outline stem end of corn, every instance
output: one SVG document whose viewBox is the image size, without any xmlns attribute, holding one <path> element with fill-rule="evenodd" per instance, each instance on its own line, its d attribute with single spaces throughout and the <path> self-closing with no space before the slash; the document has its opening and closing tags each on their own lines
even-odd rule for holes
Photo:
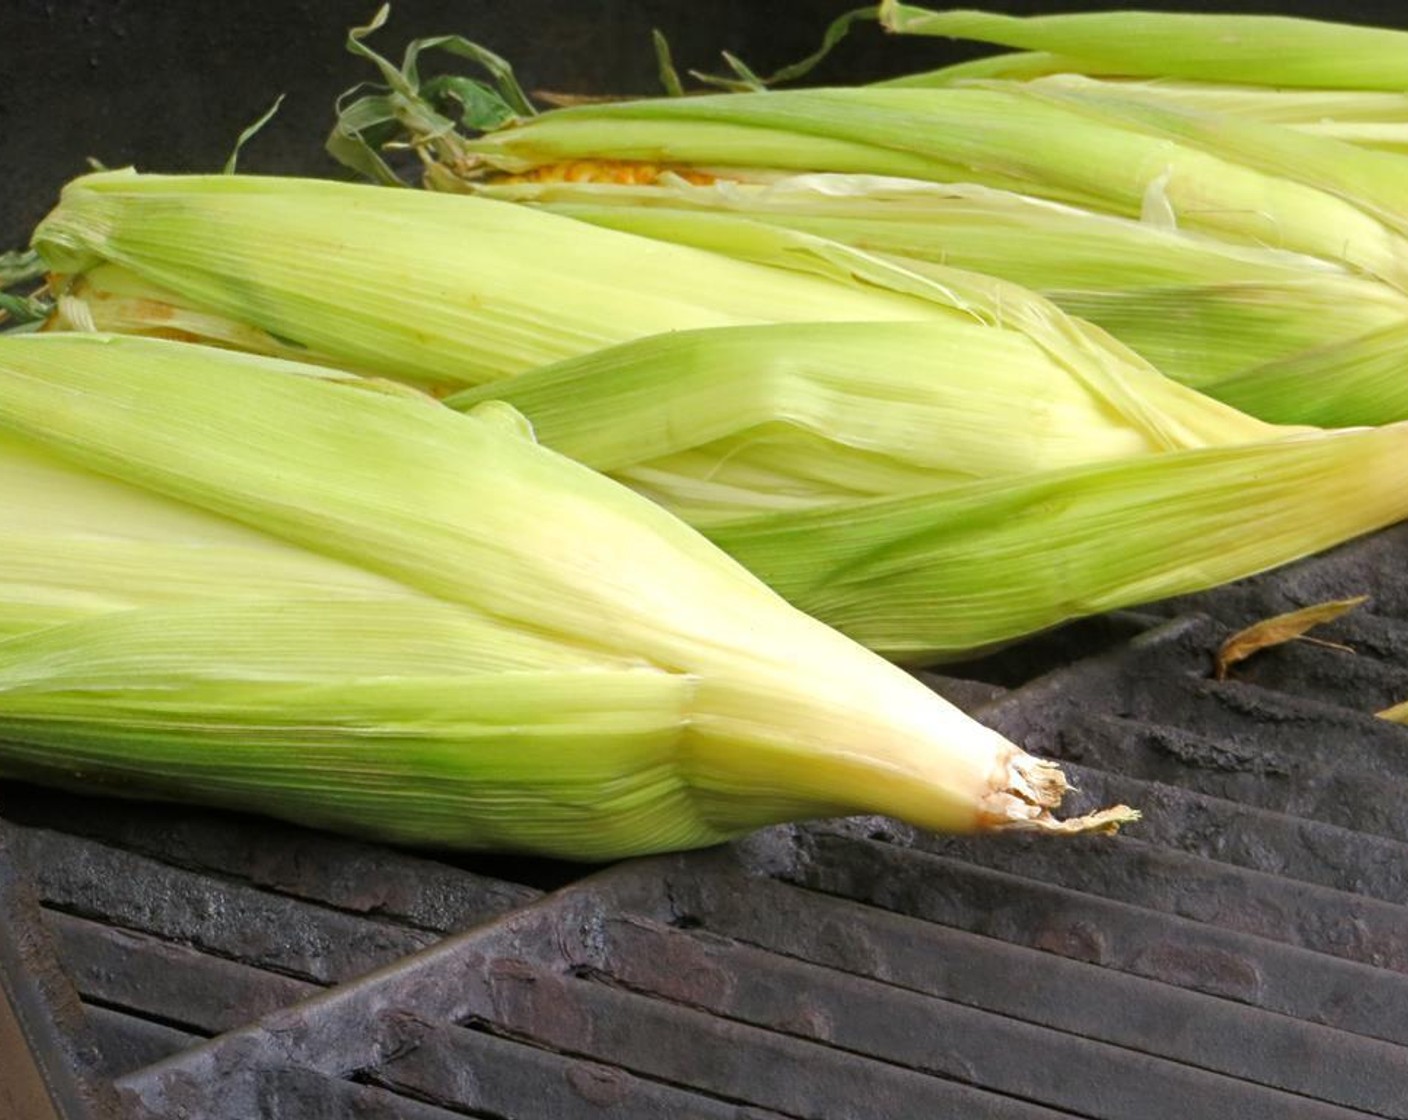
<svg viewBox="0 0 1408 1120">
<path fill-rule="evenodd" d="M 1142 818 L 1140 811 L 1124 805 L 1117 805 L 1075 818 L 1057 819 L 1044 809 L 1029 816 L 1008 816 L 991 823 L 992 831 L 1026 831 L 1065 835 L 1094 834 L 1114 834 L 1124 825 L 1135 822 Z M 1028 806 L 1027 813 L 1032 811 Z"/>
<path fill-rule="evenodd" d="M 1019 752 L 1008 763 L 1006 794 L 1014 796 L 1027 806 L 1043 810 L 1048 810 L 1057 807 L 1070 787 L 1064 773 L 1057 764 Z"/>
<path fill-rule="evenodd" d="M 1140 820 L 1140 811 L 1122 805 L 1114 806 L 1079 817 L 1062 820 L 1054 817 L 1051 811 L 1059 806 L 1064 796 L 1071 788 L 1065 774 L 1056 763 L 1019 752 L 1006 763 L 1005 784 L 984 798 L 981 815 L 984 828 L 1008 831 L 1036 831 L 1069 835 L 1089 833 L 1115 833 L 1121 825 Z"/>
</svg>

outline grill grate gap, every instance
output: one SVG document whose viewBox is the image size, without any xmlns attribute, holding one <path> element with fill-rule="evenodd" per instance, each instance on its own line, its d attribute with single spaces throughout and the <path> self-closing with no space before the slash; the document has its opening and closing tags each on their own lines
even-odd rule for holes
<svg viewBox="0 0 1408 1120">
<path fill-rule="evenodd" d="M 1075 812 L 1118 801 L 1140 805 L 1146 810 L 1144 818 L 1126 831 L 1131 839 L 1223 864 L 1399 904 L 1408 904 L 1408 880 L 1401 869 L 1408 866 L 1408 844 L 1333 824 L 1251 806 L 1161 782 L 1139 780 L 1085 766 L 1072 765 L 1067 768 L 1081 790 L 1071 801 Z"/>
<path fill-rule="evenodd" d="M 427 1104 L 448 1114 L 470 1118 L 474 1120 L 517 1120 L 506 1113 L 486 1111 L 471 1107 L 463 1107 L 457 1102 L 395 1084 L 381 1076 L 374 1070 L 357 1070 L 344 1079 L 351 1084 L 372 1087 L 389 1093 L 396 1097 Z"/>
<path fill-rule="evenodd" d="M 578 1059 L 595 1064 L 602 1064 L 599 1059 L 588 1053 L 549 1044 L 532 1034 L 516 1031 L 481 1017 L 472 1017 L 454 1026 L 467 1031 L 487 1034 L 502 1040 L 562 1057 Z M 752 1109 L 757 1103 L 741 1097 L 716 1093 L 692 1084 L 624 1066 L 618 1067 L 632 1077 L 721 1104 Z M 766 1114 L 785 1120 L 808 1120 L 807 1116 L 770 1110 Z"/>
<path fill-rule="evenodd" d="M 919 869 L 888 860 L 860 864 L 823 856 L 781 880 L 797 888 L 880 909 L 895 915 L 1105 967 L 1119 972 L 1396 1044 L 1408 1039 L 1408 982 L 1399 974 L 1167 915 L 1163 915 L 1031 880 L 1024 891 L 1013 891 L 1018 877 L 928 855 Z M 961 893 L 957 898 L 928 889 L 936 877 Z M 896 896 L 876 886 L 899 877 L 904 888 Z M 1043 920 L 1041 915 L 1061 915 L 1057 920 Z"/>
<path fill-rule="evenodd" d="M 1033 844 L 1028 837 L 993 838 L 979 841 L 919 836 L 912 849 L 1028 880 L 1067 888 L 1157 913 L 1164 913 L 1278 943 L 1408 974 L 1408 910 L 1400 905 L 1227 864 L 1122 837 L 1113 844 L 1082 842 L 1072 851 L 1052 852 L 1049 845 Z"/>
<path fill-rule="evenodd" d="M 706 1003 L 687 1000 L 623 978 L 600 968 L 578 965 L 569 969 L 569 975 L 580 981 L 605 985 L 643 998 L 658 1001 L 749 1027 L 760 1028 L 805 1043 L 924 1076 L 959 1083 L 989 1094 L 1049 1107 L 1051 1102 L 1012 1092 L 990 1084 L 963 1078 L 936 1068 L 912 1064 L 848 1046 L 777 1023 L 764 1024 L 752 1019 L 728 1013 Z M 1023 1029 L 1043 1030 L 1079 1041 L 1087 1041 L 1086 1036 L 991 1009 L 948 999 L 928 992 L 893 984 L 870 976 L 863 976 L 749 945 L 758 952 L 783 959 L 806 968 L 829 971 L 912 996 L 1015 1024 Z M 1150 1057 L 1146 1052 L 1102 1040 L 1100 1044 L 1146 1059 Z M 1197 1072 L 1217 1072 L 1186 1062 L 1177 1063 Z"/>
<path fill-rule="evenodd" d="M 884 986 L 936 1005 L 915 1019 L 944 1023 L 947 1036 L 966 1039 L 992 1032 L 988 1049 L 1038 1055 L 1070 1049 L 1062 1064 L 1072 1069 L 1082 1064 L 1117 1079 L 1121 1062 L 1155 1062 L 1142 1082 L 1179 1081 L 1180 1075 L 1159 1062 L 1189 1070 L 1196 1085 L 1205 1074 L 1268 1087 L 1272 1091 L 1402 1116 L 1396 1088 L 1387 1103 L 1376 1095 L 1408 1070 L 1408 1050 L 1376 1040 L 1365 1039 L 1263 1008 L 1246 1008 L 1213 995 L 1193 993 L 1155 979 L 1127 976 L 1090 963 L 1049 955 L 1043 968 L 1033 947 L 983 945 L 983 937 L 950 929 L 917 937 L 914 919 L 872 911 L 847 899 L 829 916 L 810 907 L 814 928 L 797 929 L 793 911 L 807 910 L 807 900 L 792 902 L 773 889 L 728 911 L 717 934 L 694 955 L 680 949 L 627 942 L 607 960 L 616 982 L 654 998 L 672 1000 L 681 975 L 705 973 L 710 961 L 738 987 L 725 987 L 716 998 L 752 1007 L 762 993 L 780 985 L 783 1012 L 796 992 L 825 993 L 830 985 L 805 974 L 815 971 L 857 978 L 860 989 L 846 1006 L 850 1016 L 864 1013 L 869 988 Z M 763 962 L 779 957 L 796 964 L 801 975 L 774 982 L 765 962 L 752 967 L 735 959 L 739 945 Z M 1319 1073 L 1299 1057 L 1334 1052 L 1341 1063 L 1354 1066 L 1355 1075 Z M 790 932 L 781 935 L 751 916 L 768 908 L 780 914 Z M 846 967 L 840 939 L 849 936 L 865 970 Z M 1174 1024 L 1198 1022 L 1198 1040 L 1183 1037 Z M 964 1025 L 964 1015 L 944 1012 L 939 1004 L 986 1018 Z M 1015 1041 L 1036 1031 L 1049 1032 L 1047 1043 Z M 788 1031 L 787 1020 L 769 1019 L 769 1029 Z M 728 1010 L 706 1004 L 710 1013 L 740 1019 Z M 640 973 L 648 983 L 633 983 L 620 972 Z M 1002 1088 L 976 1078 L 971 1083 L 993 1092 Z M 1261 1049 L 1244 1047 L 1247 1037 L 1260 1037 Z M 1088 1039 L 1111 1052 L 1089 1054 Z M 1145 1008 L 1145 1015 L 1125 1014 L 1130 1003 Z M 1181 1099 L 1177 1086 L 1165 1086 L 1168 1099 Z M 895 1014 L 904 1009 L 908 1000 L 894 996 Z M 1116 1115 L 1126 1115 L 1135 1103 L 1126 1100 Z M 645 928 L 645 922 L 627 922 L 622 929 Z M 1278 1060 L 1276 1054 L 1297 1056 L 1295 1063 Z M 1004 959 L 998 966 L 990 962 L 994 950 Z M 969 973 L 986 974 L 976 987 Z M 1007 1030 L 991 1020 L 1013 1024 Z"/>
<path fill-rule="evenodd" d="M 214 947 L 173 938 L 166 938 L 140 927 L 120 924 L 112 916 L 96 911 L 54 902 L 48 899 L 42 899 L 43 910 L 75 918 L 100 923 L 113 930 L 152 937 L 170 944 L 187 948 L 222 961 L 257 968 L 290 980 L 298 981 L 322 988 L 328 986 L 328 982 L 319 980 L 308 973 L 283 968 L 267 962 L 252 963 L 249 958 Z"/>
<path fill-rule="evenodd" d="M 116 1078 L 170 1057 L 204 1041 L 203 1037 L 165 1027 L 120 1011 L 115 1011 L 84 1002 L 83 1008 L 96 1042 L 95 1071 L 102 1076 Z"/>
<path fill-rule="evenodd" d="M 543 892 L 525 882 L 533 865 L 552 861 L 500 860 L 506 870 L 521 866 L 525 873 L 520 879 L 486 877 L 471 855 L 457 861 L 443 853 L 428 854 L 376 845 L 225 810 L 194 810 L 157 802 L 123 803 L 121 810 L 111 801 L 8 782 L 0 786 L 0 808 L 6 818 L 30 831 L 62 833 L 211 880 L 337 911 L 352 917 L 379 920 L 436 935 L 466 927 L 531 902 Z M 390 881 L 392 897 L 375 898 L 376 887 Z M 397 899 L 394 887 L 412 883 L 415 889 Z M 575 866 L 572 877 L 581 878 L 587 871 Z M 348 884 L 344 881 L 355 874 L 361 881 Z M 569 881 L 565 865 L 558 876 Z"/>
<path fill-rule="evenodd" d="M 86 1008 L 96 1008 L 189 1036 L 196 1042 L 213 1037 L 215 1033 L 202 1028 L 198 1025 L 150 1012 L 121 1005 L 84 993 L 81 1000 Z"/>
</svg>

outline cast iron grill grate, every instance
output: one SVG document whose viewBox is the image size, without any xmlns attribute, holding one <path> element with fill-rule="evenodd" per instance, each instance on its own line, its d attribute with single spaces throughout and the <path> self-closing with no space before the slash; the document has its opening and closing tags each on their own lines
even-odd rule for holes
<svg viewBox="0 0 1408 1120">
<path fill-rule="evenodd" d="M 940 838 L 874 818 L 771 830 L 727 849 L 623 864 L 591 875 L 549 864 L 468 861 L 462 866 L 238 816 L 106 803 L 9 786 L 2 803 L 10 852 L 36 893 L 55 954 L 86 1009 L 87 1032 L 75 1058 L 91 1084 L 114 1078 L 125 1112 L 167 1118 L 731 1117 L 1277 1117 L 1408 1117 L 1408 731 L 1372 714 L 1408 696 L 1408 527 L 1233 587 L 1078 624 L 979 662 L 924 675 L 929 683 L 1029 747 L 1064 760 L 1082 792 L 1074 809 L 1121 799 L 1144 807 L 1147 820 L 1114 839 Z M 1233 629 L 1276 612 L 1365 592 L 1372 602 L 1322 631 L 1354 652 L 1301 642 L 1260 654 L 1223 683 L 1210 679 L 1211 653 Z"/>
</svg>

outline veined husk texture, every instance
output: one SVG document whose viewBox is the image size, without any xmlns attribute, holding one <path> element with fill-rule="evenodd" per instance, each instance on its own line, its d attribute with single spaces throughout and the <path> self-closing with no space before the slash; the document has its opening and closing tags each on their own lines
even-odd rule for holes
<svg viewBox="0 0 1408 1120">
<path fill-rule="evenodd" d="M 1228 116 L 1267 125 L 1279 125 L 1296 132 L 1400 155 L 1408 154 L 1408 96 L 1401 92 L 1318 89 L 1289 89 L 1240 84 L 1208 83 L 1161 78 L 1139 80 L 1096 78 L 1076 60 L 1033 54 L 1017 56 L 1008 54 L 876 84 L 888 88 L 924 88 L 996 80 L 1019 80 L 1113 96 L 1119 99 L 1168 106 L 1208 114 Z"/>
<path fill-rule="evenodd" d="M 1408 517 L 1408 424 L 1308 433 L 1257 443 L 1174 452 L 956 487 L 944 491 L 736 521 L 708 529 L 709 536 L 799 607 L 895 660 L 920 662 L 952 657 L 1022 637 L 1068 620 L 1217 586 L 1311 554 Z"/>
<path fill-rule="evenodd" d="M 470 407 L 495 394 L 523 410 L 546 443 L 618 478 L 690 521 L 799 607 L 890 658 L 911 662 L 950 658 L 1016 639 L 1076 617 L 1207 588 L 1300 558 L 1408 516 L 1408 426 L 1336 430 L 1277 428 L 1239 415 L 1159 378 L 1088 377 L 1054 362 L 1025 336 L 973 327 L 975 344 L 937 324 L 828 324 L 689 332 L 630 344 L 450 399 L 455 407 Z"/>
<path fill-rule="evenodd" d="M 939 11 L 883 0 L 877 12 L 888 31 L 973 40 L 1040 53 L 1039 57 L 1005 55 L 991 61 L 996 66 L 1016 64 L 1026 70 L 1066 71 L 1117 76 L 1171 77 L 1213 83 L 1255 84 L 1289 89 L 1402 92 L 1408 85 L 1408 33 L 1399 30 L 1285 16 L 1128 11 L 1065 13 L 1023 18 L 977 10 L 958 9 Z"/>
<path fill-rule="evenodd" d="M 667 176 L 652 184 L 510 181 L 458 186 L 490 197 L 529 204 L 582 220 L 668 240 L 681 237 L 709 216 L 768 223 L 889 258 L 911 270 L 930 264 L 991 274 L 1041 293 L 1070 314 L 1097 324 L 1144 357 L 1165 375 L 1274 422 L 1340 426 L 1386 423 L 1408 418 L 1408 379 L 1385 378 L 1377 372 L 1388 336 L 1408 332 L 1408 297 L 1392 286 L 1318 258 L 1255 246 L 1237 245 L 1176 227 L 1099 213 L 969 183 L 944 184 L 873 176 L 822 174 L 793 176 L 766 183 L 691 183 Z M 1254 398 L 1242 387 L 1245 381 L 1259 386 Z"/>
<path fill-rule="evenodd" d="M 818 88 L 616 102 L 561 108 L 461 144 L 482 175 L 517 174 L 573 160 L 632 160 L 704 171 L 724 178 L 762 180 L 793 172 L 830 172 L 894 176 L 942 182 L 971 182 L 1133 218 L 1158 208 L 1170 223 L 1242 244 L 1266 245 L 1336 261 L 1408 290 L 1408 202 L 1397 156 L 1256 121 L 1038 82 L 993 82 L 934 88 Z"/>
<path fill-rule="evenodd" d="M 52 327 L 158 335 L 307 360 L 445 389 L 488 378 L 487 353 L 507 337 L 521 338 L 542 357 L 591 355 L 613 337 L 634 339 L 662 327 L 680 331 L 737 322 L 923 322 L 950 326 L 956 338 L 975 325 L 1020 334 L 1081 377 L 1148 383 L 1149 363 L 1090 325 L 1068 317 L 1043 297 L 997 278 L 927 262 L 896 263 L 801 230 L 784 229 L 729 213 L 680 213 L 670 218 L 668 231 L 643 224 L 640 237 L 495 201 L 438 197 L 427 207 L 418 194 L 338 185 L 259 182 L 235 191 L 203 179 L 117 175 L 76 181 L 35 238 L 56 268 L 71 268 Z M 419 236 L 458 237 L 474 256 L 452 290 L 409 280 Z M 675 266 L 699 265 L 703 300 L 730 304 L 727 316 L 674 302 L 659 316 L 645 315 L 680 278 Z M 339 241 L 337 253 L 320 258 L 289 228 L 269 247 L 274 227 L 302 211 L 305 199 L 323 216 L 326 239 Z M 417 236 L 380 238 L 363 226 L 357 212 L 378 199 Z M 582 239 L 620 249 L 615 259 L 583 261 L 566 253 L 544 260 L 543 250 Z M 536 282 L 513 289 L 495 279 L 495 260 L 516 264 L 536 257 L 541 265 Z M 613 278 L 611 310 L 577 298 L 600 283 L 604 266 Z M 377 263 L 349 283 L 340 255 L 374 255 Z M 570 327 L 587 308 L 593 311 L 594 341 Z M 494 373 L 525 373 L 526 351 Z M 636 223 L 654 209 L 611 211 Z M 642 269 L 652 260 L 671 265 L 658 276 Z M 716 291 L 743 277 L 754 288 Z M 201 245 L 206 257 L 189 255 L 188 237 Z M 231 275 L 216 273 L 234 259 Z"/>
<path fill-rule="evenodd" d="M 1105 825 L 1128 814 L 1071 824 L 1049 817 L 1063 787 L 1059 772 L 959 713 L 904 673 L 793 608 L 688 527 L 618 484 L 532 443 L 518 414 L 497 403 L 463 416 L 415 394 L 293 364 L 157 340 L 88 335 L 0 337 L 0 470 L 7 499 L 1 511 L 0 772 L 47 782 L 242 808 L 403 842 L 519 850 L 590 860 L 715 842 L 770 822 L 854 811 L 890 812 L 924 826 L 964 831 L 994 826 L 1065 829 Z"/>
<path fill-rule="evenodd" d="M 920 319 L 958 314 L 922 298 L 854 281 L 767 267 L 489 200 L 321 181 L 247 176 L 151 176 L 118 171 L 73 180 L 33 238 L 66 295 L 57 324 L 182 337 L 316 361 L 446 390 L 474 385 L 608 345 L 668 330 L 777 321 Z"/>
<path fill-rule="evenodd" d="M 767 512 L 821 508 L 860 499 L 932 492 L 943 487 L 1168 451 L 1271 439 L 1282 431 L 1230 409 L 1104 347 L 1074 330 L 1061 332 L 1064 317 L 1052 308 L 1048 332 L 1005 329 L 982 322 L 781 324 L 675 332 L 610 348 L 449 398 L 450 406 L 464 409 L 498 398 L 526 414 L 544 444 L 616 477 L 699 526 Z"/>
</svg>

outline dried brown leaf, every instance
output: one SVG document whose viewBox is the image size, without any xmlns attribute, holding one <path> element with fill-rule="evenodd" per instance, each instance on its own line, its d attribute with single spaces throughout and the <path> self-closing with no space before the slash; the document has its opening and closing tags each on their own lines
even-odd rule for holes
<svg viewBox="0 0 1408 1120">
<path fill-rule="evenodd" d="M 536 89 L 530 94 L 533 100 L 554 108 L 567 108 L 584 105 L 608 104 L 638 99 L 639 95 L 613 94 L 587 94 L 571 92 Z"/>
<path fill-rule="evenodd" d="M 1313 605 L 1257 622 L 1233 635 L 1222 644 L 1215 658 L 1214 673 L 1217 680 L 1226 679 L 1228 670 L 1232 665 L 1244 660 L 1261 650 L 1301 638 L 1309 629 L 1335 619 L 1367 601 L 1368 596 L 1359 596 L 1350 599 L 1331 601 Z M 1304 639 L 1351 652 L 1344 646 L 1315 639 Z"/>
</svg>

